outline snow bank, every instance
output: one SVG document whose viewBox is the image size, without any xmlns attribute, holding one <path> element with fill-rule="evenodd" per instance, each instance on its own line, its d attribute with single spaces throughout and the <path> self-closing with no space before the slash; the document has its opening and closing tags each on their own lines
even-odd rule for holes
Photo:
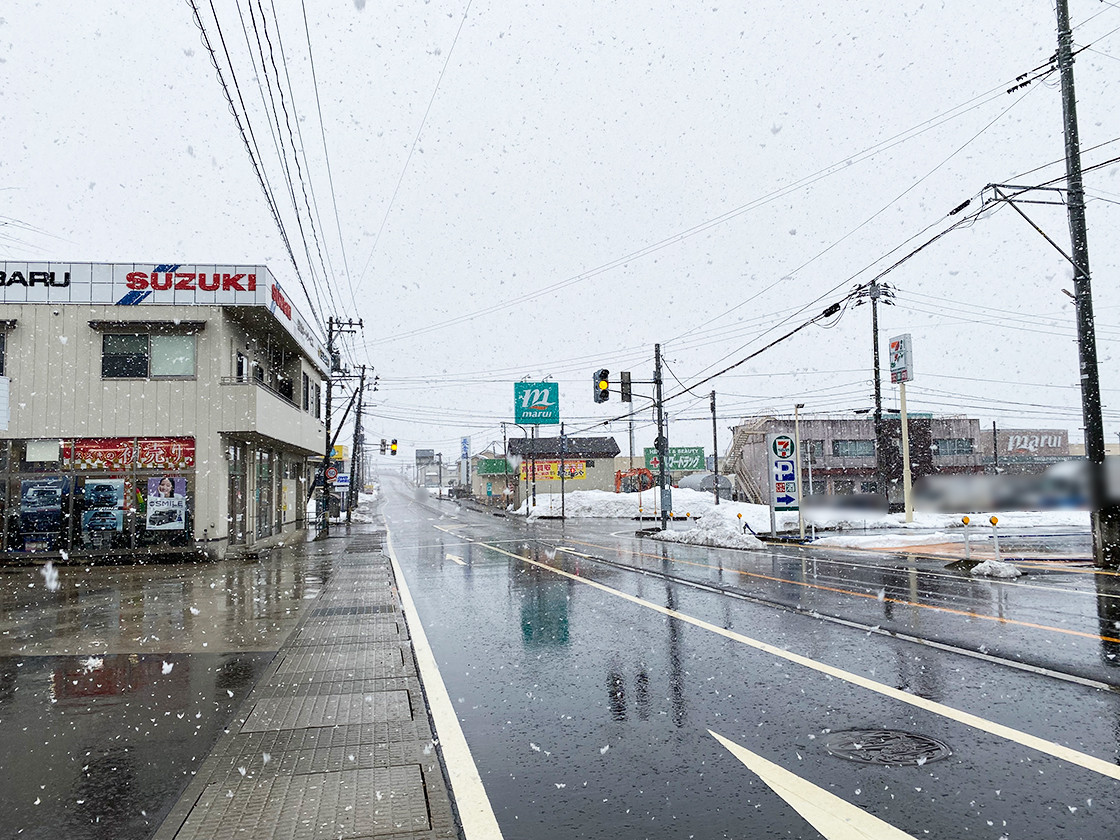
<svg viewBox="0 0 1120 840">
<path fill-rule="evenodd" d="M 964 539 L 963 534 L 951 535 L 941 532 L 926 534 L 890 534 L 848 535 L 817 538 L 813 545 L 843 548 L 883 548 L 934 545 L 956 542 L 963 543 Z M 973 534 L 973 540 L 978 538 Z"/>
<path fill-rule="evenodd" d="M 722 517 L 712 516 L 703 518 L 692 527 L 682 530 L 669 530 L 660 532 L 651 536 L 655 540 L 691 545 L 745 549 L 756 549 L 763 548 L 764 544 L 751 534 L 742 532 L 742 527 Z"/>
<path fill-rule="evenodd" d="M 973 567 L 970 573 L 974 576 L 985 576 L 997 578 L 1015 578 L 1024 574 L 1016 567 L 1010 563 L 993 560 L 986 560 Z"/>
</svg>

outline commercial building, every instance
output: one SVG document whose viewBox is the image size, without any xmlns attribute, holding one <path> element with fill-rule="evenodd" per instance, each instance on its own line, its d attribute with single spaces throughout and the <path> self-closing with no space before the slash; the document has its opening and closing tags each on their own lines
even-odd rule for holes
<svg viewBox="0 0 1120 840">
<path fill-rule="evenodd" d="M 615 474 L 614 460 L 620 450 L 613 437 L 565 437 L 563 449 L 559 437 L 513 438 L 508 441 L 508 463 L 500 453 L 474 459 L 472 467 L 472 494 L 480 501 L 495 504 L 519 506 L 527 494 L 531 493 L 534 475 L 537 494 L 559 494 L 561 490 L 561 471 L 564 477 L 565 492 L 584 490 L 614 490 Z"/>
<path fill-rule="evenodd" d="M 262 266 L 16 263 L 0 263 L 0 514 L 5 522 L 0 549 L 6 559 L 36 556 L 122 556 L 204 551 L 213 556 L 265 546 L 304 528 L 310 479 L 307 457 L 321 453 L 325 436 L 320 404 L 329 361 L 315 333 L 270 272 Z"/>
<path fill-rule="evenodd" d="M 835 417 L 825 418 L 816 417 L 800 420 L 803 494 L 808 495 L 844 495 L 882 493 L 878 480 L 874 421 L 869 418 Z M 961 417 L 933 417 L 927 413 L 907 417 L 913 481 L 928 474 L 959 474 L 982 473 L 984 469 L 978 420 Z M 751 417 L 734 428 L 733 440 L 720 467 L 722 473 L 736 475 L 736 495 L 747 501 L 768 504 L 766 435 L 774 433 L 794 435 L 794 417 Z M 902 503 L 901 423 L 897 414 L 883 420 L 890 449 L 883 455 L 889 500 L 893 505 Z"/>
</svg>

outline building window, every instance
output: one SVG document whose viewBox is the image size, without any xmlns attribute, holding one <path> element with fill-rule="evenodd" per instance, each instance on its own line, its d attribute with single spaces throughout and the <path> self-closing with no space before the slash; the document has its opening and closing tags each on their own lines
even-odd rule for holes
<svg viewBox="0 0 1120 840">
<path fill-rule="evenodd" d="M 968 455 L 973 455 L 973 439 L 935 439 L 933 442 L 935 455 L 939 457 L 946 457 Z"/>
<path fill-rule="evenodd" d="M 103 335 L 102 378 L 189 378 L 195 375 L 195 335 L 163 335 L 107 333 Z"/>
<path fill-rule="evenodd" d="M 832 454 L 836 457 L 873 457 L 875 454 L 875 444 L 874 440 L 834 440 L 832 443 Z"/>
<path fill-rule="evenodd" d="M 316 419 L 321 419 L 321 391 L 320 386 L 317 382 L 313 387 L 313 401 L 314 415 Z"/>
<path fill-rule="evenodd" d="M 806 439 L 801 442 L 804 453 L 807 453 L 807 457 L 814 463 L 823 457 L 824 453 L 824 441 L 817 439 Z"/>
<path fill-rule="evenodd" d="M 244 354 L 239 351 L 236 354 L 236 364 L 235 373 L 236 379 L 240 382 L 245 381 L 247 375 L 248 365 L 248 359 Z"/>
<path fill-rule="evenodd" d="M 310 380 L 307 373 L 302 373 L 302 407 L 305 412 L 310 410 Z"/>
<path fill-rule="evenodd" d="M 877 484 L 873 481 L 868 482 L 861 482 L 860 487 L 860 492 L 864 494 L 873 494 L 877 492 Z"/>
<path fill-rule="evenodd" d="M 6 338 L 7 333 L 3 330 L 0 330 L 0 376 L 5 375 Z"/>
</svg>

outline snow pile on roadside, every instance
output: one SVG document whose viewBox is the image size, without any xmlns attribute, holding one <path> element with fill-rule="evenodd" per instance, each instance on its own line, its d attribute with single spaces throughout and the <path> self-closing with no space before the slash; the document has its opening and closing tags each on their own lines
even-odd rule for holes
<svg viewBox="0 0 1120 840">
<path fill-rule="evenodd" d="M 825 546 L 841 548 L 885 548 L 934 545 L 957 542 L 963 542 L 963 535 L 951 535 L 941 532 L 928 534 L 894 534 L 848 535 L 818 538 L 812 544 L 816 546 Z"/>
<path fill-rule="evenodd" d="M 982 562 L 973 567 L 970 573 L 974 576 L 983 576 L 1006 579 L 1020 577 L 1023 573 L 1016 567 L 1010 563 L 993 560 L 988 559 Z"/>
<path fill-rule="evenodd" d="M 692 527 L 685 530 L 666 530 L 653 535 L 653 540 L 691 545 L 745 549 L 759 549 L 764 547 L 763 543 L 751 534 L 742 532 L 741 526 L 732 523 L 725 518 L 717 516 L 705 516 Z"/>
</svg>

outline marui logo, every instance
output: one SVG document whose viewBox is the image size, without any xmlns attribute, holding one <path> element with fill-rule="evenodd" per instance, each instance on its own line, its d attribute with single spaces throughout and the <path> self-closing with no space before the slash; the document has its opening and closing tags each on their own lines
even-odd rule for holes
<svg viewBox="0 0 1120 840">
<path fill-rule="evenodd" d="M 550 392 L 548 389 L 529 389 L 522 393 L 522 408 L 528 410 L 549 410 L 553 405 L 549 400 Z"/>
</svg>

